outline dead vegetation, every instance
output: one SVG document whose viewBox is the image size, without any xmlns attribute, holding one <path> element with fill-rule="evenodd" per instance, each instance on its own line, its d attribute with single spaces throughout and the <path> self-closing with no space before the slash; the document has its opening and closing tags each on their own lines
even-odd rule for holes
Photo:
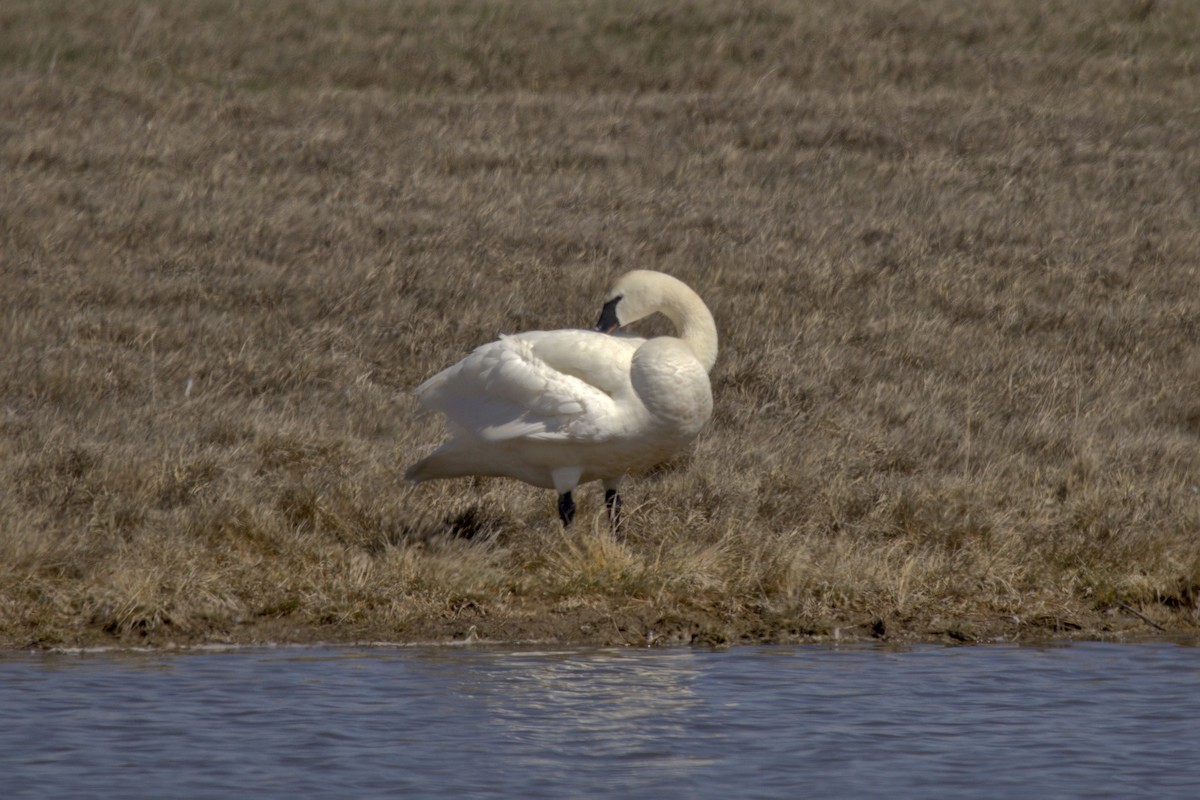
<svg viewBox="0 0 1200 800">
<path fill-rule="evenodd" d="M 854 637 L 982 639 L 1196 630 L 1200 580 L 1200 68 L 1194 51 L 1200 11 L 1187 2 L 787 3 L 631 3 L 133 2 L 92 5 L 16 0 L 0 9 L 0 636 L 8 646 L 264 639 L 539 639 L 655 643 Z M 576 530 L 561 532 L 548 494 L 498 480 L 406 487 L 402 469 L 437 441 L 436 427 L 413 417 L 410 387 L 497 332 L 589 324 L 608 280 L 634 266 L 673 272 L 697 289 L 715 312 L 722 336 L 714 421 L 688 457 L 627 486 L 628 540 L 606 539 L 601 501 L 583 492 Z"/>
</svg>

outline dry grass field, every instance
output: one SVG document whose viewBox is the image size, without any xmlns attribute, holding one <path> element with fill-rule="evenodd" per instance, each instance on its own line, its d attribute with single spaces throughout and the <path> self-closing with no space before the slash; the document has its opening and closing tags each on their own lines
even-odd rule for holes
<svg viewBox="0 0 1200 800">
<path fill-rule="evenodd" d="M 6 0 L 0 13 L 0 646 L 33 647 L 264 641 L 552 640 L 636 644 L 859 638 L 968 641 L 1076 636 L 1195 635 L 1200 615 L 1200 5 L 1179 0 L 690 2 L 271 0 L 256 3 Z M 439 442 L 440 426 L 415 415 L 414 385 L 498 333 L 594 324 L 607 283 L 628 268 L 663 269 L 690 283 L 712 308 L 722 335 L 712 422 L 687 456 L 626 484 L 627 536 L 609 535 L 598 485 L 580 491 L 577 525 L 561 531 L 552 493 L 492 478 L 407 486 L 402 471 Z"/>
</svg>

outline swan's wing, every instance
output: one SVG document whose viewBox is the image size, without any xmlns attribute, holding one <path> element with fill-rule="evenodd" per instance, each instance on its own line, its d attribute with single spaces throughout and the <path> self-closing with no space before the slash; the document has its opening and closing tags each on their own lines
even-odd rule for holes
<svg viewBox="0 0 1200 800">
<path fill-rule="evenodd" d="M 603 441 L 615 433 L 619 420 L 611 393 L 614 371 L 603 359 L 620 355 L 624 348 L 605 350 L 590 338 L 604 335 L 586 331 L 553 331 L 504 336 L 498 341 L 481 346 L 457 364 L 437 374 L 416 389 L 418 400 L 427 408 L 445 413 L 451 423 L 470 435 L 490 442 L 524 437 L 536 440 Z M 597 372 L 606 385 L 604 389 L 579 376 Z M 627 386 L 629 365 L 626 357 L 624 371 Z"/>
<path fill-rule="evenodd" d="M 519 339 L 528 343 L 534 356 L 555 371 L 575 377 L 611 396 L 621 393 L 630 386 L 630 372 L 633 353 L 646 340 L 640 337 L 607 334 L 586 330 L 531 331 L 506 339 Z"/>
</svg>

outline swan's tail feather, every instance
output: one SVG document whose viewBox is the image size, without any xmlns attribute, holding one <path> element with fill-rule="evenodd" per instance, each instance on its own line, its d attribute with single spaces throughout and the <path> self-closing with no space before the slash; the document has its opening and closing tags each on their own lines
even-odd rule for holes
<svg viewBox="0 0 1200 800">
<path fill-rule="evenodd" d="M 418 484 L 424 481 L 462 477 L 478 474 L 477 455 L 474 459 L 469 452 L 443 447 L 410 467 L 405 474 L 405 479 L 411 483 Z"/>
</svg>

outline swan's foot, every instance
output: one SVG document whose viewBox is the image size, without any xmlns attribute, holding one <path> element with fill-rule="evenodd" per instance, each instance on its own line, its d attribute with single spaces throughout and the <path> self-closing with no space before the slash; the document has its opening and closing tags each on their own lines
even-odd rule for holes
<svg viewBox="0 0 1200 800">
<path fill-rule="evenodd" d="M 620 534 L 622 500 L 616 489 L 608 489 L 605 493 L 605 501 L 614 535 L 619 538 Z"/>
<path fill-rule="evenodd" d="M 560 518 L 564 527 L 569 527 L 573 519 L 576 508 L 571 492 L 568 491 L 559 495 L 558 509 Z"/>
</svg>

